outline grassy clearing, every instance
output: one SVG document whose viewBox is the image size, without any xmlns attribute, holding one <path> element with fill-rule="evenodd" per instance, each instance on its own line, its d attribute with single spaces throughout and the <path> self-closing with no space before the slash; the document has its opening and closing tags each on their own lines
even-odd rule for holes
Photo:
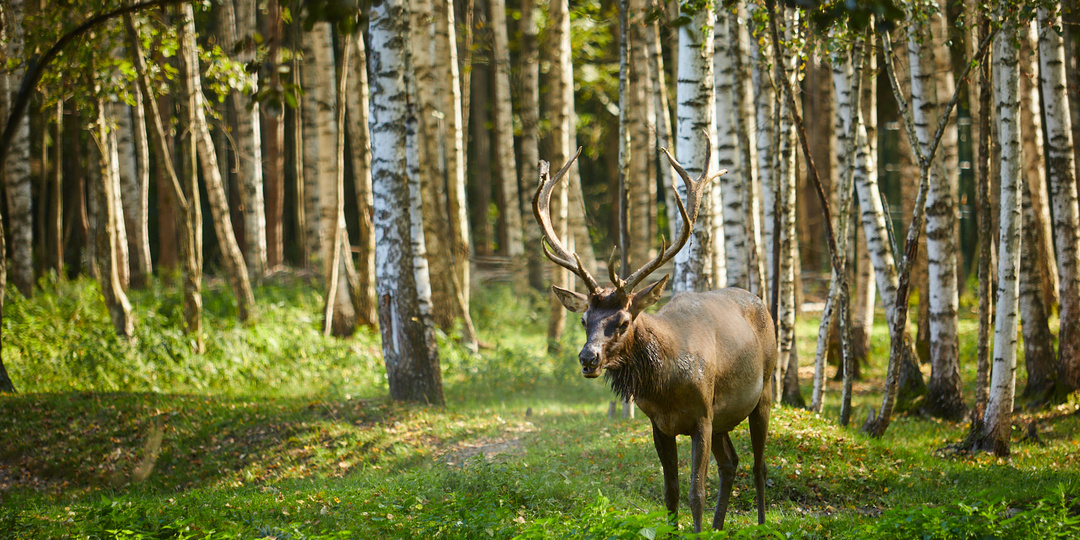
<svg viewBox="0 0 1080 540">
<path fill-rule="evenodd" d="M 319 294 L 301 278 L 285 276 L 259 290 L 258 316 L 245 327 L 234 323 L 227 290 L 212 285 L 207 292 L 207 353 L 194 356 L 179 330 L 179 304 L 165 286 L 133 296 L 140 325 L 133 345 L 115 339 L 93 283 L 50 283 L 31 301 L 12 299 L 4 313 L 4 360 L 22 394 L 0 397 L 0 538 L 309 538 L 651 538 L 670 530 L 663 513 L 661 471 L 646 418 L 610 420 L 605 415 L 610 394 L 603 383 L 579 378 L 574 354 L 582 336 L 576 327 L 567 334 L 564 355 L 552 358 L 544 353 L 545 302 L 539 296 L 522 299 L 497 286 L 476 300 L 477 324 L 490 349 L 474 358 L 443 338 L 441 348 L 448 406 L 438 409 L 389 403 L 375 335 L 364 333 L 345 341 L 323 339 L 318 331 Z M 1080 451 L 1076 403 L 1020 415 L 1011 459 L 953 454 L 945 446 L 963 438 L 967 426 L 910 416 L 898 417 L 881 441 L 835 423 L 839 387 L 831 386 L 826 412 L 820 416 L 792 408 L 775 408 L 767 454 L 769 473 L 767 526 L 755 527 L 748 435 L 742 428 L 732 435 L 742 461 L 728 520 L 729 532 L 702 537 L 851 538 L 1064 538 L 1080 534 Z M 887 340 L 884 326 L 875 329 L 874 363 L 857 389 L 856 410 L 878 405 Z M 684 537 L 691 524 L 685 498 L 689 444 L 680 439 L 684 492 L 679 523 Z M 800 355 L 808 364 L 817 322 L 808 317 L 800 323 Z M 1035 422 L 1042 444 L 1019 439 L 1029 423 Z M 965 362 L 965 380 L 973 380 L 973 362 Z M 964 320 L 963 336 L 975 336 L 972 323 Z M 716 478 L 711 477 L 708 496 L 716 496 Z"/>
</svg>

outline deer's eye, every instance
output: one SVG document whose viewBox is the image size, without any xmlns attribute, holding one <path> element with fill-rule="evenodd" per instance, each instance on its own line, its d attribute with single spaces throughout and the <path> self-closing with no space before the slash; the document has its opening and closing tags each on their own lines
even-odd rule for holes
<svg viewBox="0 0 1080 540">
<path fill-rule="evenodd" d="M 624 320 L 619 324 L 618 328 L 618 332 L 621 334 L 627 331 L 627 330 L 629 326 L 629 320 Z"/>
</svg>

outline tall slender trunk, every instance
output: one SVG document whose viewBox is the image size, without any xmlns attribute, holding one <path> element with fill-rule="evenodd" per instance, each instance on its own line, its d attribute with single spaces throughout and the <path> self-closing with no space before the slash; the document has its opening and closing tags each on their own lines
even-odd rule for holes
<svg viewBox="0 0 1080 540">
<path fill-rule="evenodd" d="M 191 132 L 189 121 L 193 117 L 194 93 L 190 93 L 181 100 L 181 120 L 188 129 L 180 130 L 185 134 L 181 141 L 185 158 L 184 168 L 177 170 L 169 147 L 157 101 L 153 96 L 133 17 L 127 14 L 124 19 L 129 50 L 134 62 L 138 77 L 138 84 L 145 97 L 146 110 L 157 165 L 161 171 L 158 180 L 158 190 L 162 193 L 171 193 L 172 206 L 176 208 L 179 219 L 179 243 L 183 274 L 185 332 L 192 337 L 195 350 L 201 353 L 204 348 L 201 326 L 202 301 L 201 292 L 202 270 L 202 220 L 196 171 L 194 167 L 197 151 Z M 190 59 L 186 56 L 180 56 L 179 61 L 182 65 Z M 196 68 L 181 66 L 180 71 L 191 71 Z"/>
<path fill-rule="evenodd" d="M 982 417 L 989 398 L 990 332 L 994 317 L 992 288 L 993 246 L 991 190 L 991 148 L 992 144 L 991 127 L 992 122 L 991 93 L 991 64 L 985 61 L 980 64 L 978 101 L 979 124 L 977 145 L 977 183 L 976 200 L 978 211 L 979 248 L 978 263 L 979 293 L 976 390 L 972 428 L 968 437 L 977 436 L 981 428 Z M 979 38 L 983 40 L 988 33 L 990 24 L 987 17 L 983 16 L 979 24 Z"/>
<path fill-rule="evenodd" d="M 1059 319 L 1058 384 L 1056 399 L 1063 399 L 1065 395 L 1080 388 L 1080 209 L 1078 211 L 1074 143 L 1071 129 L 1076 120 L 1071 114 L 1065 83 L 1065 54 L 1061 37 L 1054 29 L 1061 26 L 1060 15 L 1041 6 L 1038 12 L 1039 28 L 1040 83 L 1042 91 L 1046 136 L 1046 153 L 1050 191 L 1053 204 L 1053 220 L 1059 277 Z"/>
<path fill-rule="evenodd" d="M 505 239 L 504 254 L 510 257 L 516 273 L 515 283 L 523 284 L 525 267 L 521 261 L 524 251 L 521 209 L 519 197 L 517 168 L 514 150 L 513 123 L 510 87 L 510 58 L 506 19 L 506 6 L 504 0 L 489 0 L 493 45 L 495 90 L 494 105 L 495 162 L 499 181 L 501 198 L 499 202 L 501 217 L 500 223 L 505 228 L 501 235 Z"/>
<path fill-rule="evenodd" d="M 454 285 L 454 275 L 451 269 L 451 247 L 448 236 L 449 227 L 445 178 L 440 153 L 437 119 L 440 109 L 436 93 L 439 80 L 436 64 L 434 32 L 435 28 L 431 1 L 426 0 L 412 0 L 411 5 L 411 44 L 413 73 L 416 82 L 414 95 L 417 112 L 416 118 L 419 183 L 421 190 L 423 225 L 434 309 L 433 314 L 435 324 L 449 333 L 459 311 L 456 307 L 457 291 Z"/>
<path fill-rule="evenodd" d="M 18 122 L 3 168 L 4 182 L 9 224 L 11 263 L 10 272 L 11 281 L 24 297 L 31 297 L 34 285 L 34 274 L 32 254 L 33 240 L 32 191 L 30 171 L 30 138 L 29 121 L 23 117 Z M 20 60 L 0 77 L 0 92 L 4 95 L 6 103 L 13 103 L 25 71 L 23 64 L 24 32 L 22 27 L 25 14 L 24 0 L 11 0 L 5 8 L 5 36 L 4 51 L 6 59 Z"/>
<path fill-rule="evenodd" d="M 691 23 L 679 27 L 679 50 L 678 81 L 676 87 L 676 110 L 675 153 L 690 175 L 697 176 L 715 159 L 715 152 L 707 153 L 706 135 L 716 139 L 713 61 L 715 14 L 709 9 L 701 9 L 693 14 Z M 712 288 L 711 278 L 713 269 L 708 266 L 714 247 L 711 236 L 713 215 L 712 192 L 717 186 L 706 186 L 689 245 L 675 256 L 672 286 L 674 292 L 703 291 Z M 685 198 L 685 185 L 679 184 L 676 197 Z"/>
<path fill-rule="evenodd" d="M 486 64 L 474 64 L 471 69 L 471 93 L 469 123 L 472 129 L 469 147 L 471 158 L 468 169 L 471 171 L 469 204 L 471 205 L 469 215 L 472 221 L 473 243 L 477 254 L 483 256 L 491 255 L 494 241 L 494 231 L 488 215 L 492 196 L 491 145 L 490 132 L 486 125 L 489 120 L 488 110 L 490 70 Z"/>
<path fill-rule="evenodd" d="M 371 170 L 371 154 L 369 120 L 370 111 L 366 51 L 362 32 L 356 32 L 348 38 L 354 41 L 354 51 L 350 57 L 346 109 L 351 146 L 352 170 L 358 209 L 359 231 L 357 247 L 358 263 L 356 267 L 358 283 L 357 314 L 358 324 L 373 327 L 377 324 L 374 265 L 374 235 L 372 219 L 373 210 Z"/>
<path fill-rule="evenodd" d="M 523 0 L 521 18 L 521 62 L 522 68 L 521 83 L 520 113 L 522 126 L 521 153 L 521 183 L 524 193 L 528 194 L 539 178 L 539 110 L 540 106 L 538 20 L 542 13 L 535 0 Z M 544 257 L 542 251 L 540 227 L 528 226 L 525 230 L 525 249 L 527 258 L 529 284 L 535 289 L 543 291 L 546 287 L 544 280 Z"/>
<path fill-rule="evenodd" d="M 1019 66 L 1020 73 L 1021 125 L 1031 127 L 1024 130 L 1022 141 L 1023 147 L 1023 160 L 1022 169 L 1025 179 L 1026 192 L 1031 198 L 1035 231 L 1028 249 L 1037 249 L 1035 260 L 1038 270 L 1042 275 L 1042 301 L 1048 311 L 1058 302 L 1059 276 L 1053 242 L 1052 224 L 1045 167 L 1046 157 L 1043 147 L 1042 111 L 1038 80 L 1038 28 L 1034 17 L 1027 25 L 1027 29 L 1021 39 L 1020 61 Z"/>
<path fill-rule="evenodd" d="M 134 321 L 131 311 L 131 306 L 120 282 L 117 253 L 117 245 L 119 241 L 117 234 L 117 224 L 121 222 L 120 210 L 116 205 L 118 183 L 115 150 L 115 146 L 111 143 L 106 122 L 105 103 L 98 99 L 97 108 L 97 119 L 94 134 L 100 153 L 100 162 L 101 174 L 94 188 L 101 207 L 99 211 L 96 241 L 100 272 L 102 293 L 116 333 L 123 338 L 131 338 L 134 332 Z"/>
<path fill-rule="evenodd" d="M 303 33 L 300 38 L 304 60 L 302 67 L 298 65 L 301 84 L 304 91 L 299 110 L 298 143 L 302 151 L 297 158 L 302 165 L 302 173 L 299 178 L 299 187 L 302 194 L 303 232 L 306 248 L 306 256 L 305 265 L 320 268 L 324 261 L 325 230 L 321 212 L 320 167 L 319 109 L 318 88 L 331 83 L 327 80 L 320 81 L 319 57 L 316 52 L 315 27 L 310 31 L 296 30 Z M 316 23 L 324 32 L 329 23 Z"/>
<path fill-rule="evenodd" d="M 259 101 L 250 98 L 258 93 L 260 85 L 257 74 L 251 74 L 242 82 L 248 87 L 243 90 L 234 90 L 229 94 L 235 119 L 234 128 L 235 151 L 239 165 L 240 201 L 243 206 L 244 254 L 246 264 L 253 277 L 260 277 L 265 274 L 267 267 L 266 213 L 265 209 L 261 120 Z M 234 4 L 235 32 L 236 44 L 228 44 L 235 60 L 246 65 L 254 60 L 257 45 L 254 38 L 257 32 L 256 9 L 256 0 L 231 0 Z"/>
<path fill-rule="evenodd" d="M 1022 325 L 1024 356 L 1027 378 L 1023 396 L 1037 403 L 1043 403 L 1053 388 L 1055 361 L 1053 339 L 1048 322 L 1049 307 L 1044 303 L 1044 281 L 1045 275 L 1040 268 L 1040 258 L 1033 256 L 1020 257 L 1019 272 L 1018 304 Z M 1031 190 L 1034 187 L 1031 182 L 1025 182 L 1022 191 L 1022 246 L 1038 246 L 1037 238 L 1040 233 L 1035 209 L 1033 208 Z M 1022 173 L 1025 180 L 1031 177 Z"/>
<path fill-rule="evenodd" d="M 307 217 L 319 221 L 321 232 L 319 250 L 324 275 L 329 275 L 330 259 L 337 242 L 333 233 L 338 214 L 336 200 L 338 170 L 337 147 L 338 134 L 337 123 L 337 96 L 336 83 L 337 79 L 333 41 L 333 28 L 330 23 L 319 22 L 306 35 L 310 37 L 310 48 L 313 55 L 306 65 L 313 66 L 314 86 L 308 88 L 314 95 L 315 111 L 305 110 L 307 119 L 314 113 L 314 125 L 317 142 L 314 154 L 317 180 L 313 183 L 305 176 L 308 186 L 314 186 L 318 193 L 318 213 Z"/>
<path fill-rule="evenodd" d="M 748 279 L 746 288 L 764 298 L 764 261 L 760 248 L 762 244 L 759 187 L 759 172 L 758 151 L 755 139 L 758 125 L 754 103 L 754 85 L 750 56 L 751 52 L 749 24 L 746 1 L 740 0 L 736 4 L 736 16 L 730 20 L 735 48 L 734 54 L 736 75 L 735 80 L 735 108 L 739 145 L 743 174 L 743 215 L 746 231 Z"/>
<path fill-rule="evenodd" d="M 443 131 L 445 170 L 447 177 L 446 197 L 447 211 L 450 226 L 449 239 L 455 287 L 458 291 L 459 298 L 457 303 L 461 312 L 459 316 L 467 320 L 466 329 L 472 324 L 469 312 L 471 289 L 470 250 L 470 236 L 466 193 L 465 156 L 465 130 L 462 101 L 463 90 L 459 66 L 454 5 L 450 0 L 435 0 L 435 46 L 440 72 L 439 80 L 444 120 L 441 124 Z"/>
<path fill-rule="evenodd" d="M 786 100 L 781 98 L 778 107 L 779 124 L 778 139 L 778 201 L 780 230 L 779 293 L 778 314 L 780 355 L 777 364 L 778 372 L 773 376 L 779 378 L 773 388 L 779 390 L 781 399 L 785 404 L 803 406 L 804 402 L 798 386 L 798 358 L 795 346 L 796 285 L 795 280 L 798 249 L 796 230 L 796 190 L 797 182 L 795 129 Z M 790 81 L 793 77 L 796 69 L 794 52 L 785 46 L 784 51 L 785 66 L 775 66 L 775 78 L 786 77 Z M 786 41 L 795 38 L 798 24 L 793 13 L 785 10 L 781 14 Z"/>
<path fill-rule="evenodd" d="M 420 235 L 412 234 L 410 191 L 406 145 L 407 94 L 406 87 L 406 47 L 409 22 L 407 2 L 387 0 L 371 7 L 369 33 L 371 44 L 371 112 L 372 184 L 373 188 L 377 294 L 379 301 L 379 323 L 391 397 L 398 400 L 440 404 L 444 402 L 438 356 L 432 326 L 421 310 L 418 289 L 427 285 L 417 283 L 412 238 Z"/>
<path fill-rule="evenodd" d="M 551 72 L 553 77 L 550 83 L 550 96 L 553 146 L 551 163 L 563 164 L 573 156 L 573 96 L 570 42 L 570 16 L 568 0 L 556 0 L 550 4 L 550 23 L 553 54 Z M 564 182 L 556 188 L 554 195 L 555 203 L 552 211 L 553 225 L 557 234 L 569 242 L 568 249 L 574 249 L 576 238 L 570 231 L 569 222 L 570 190 Z M 549 294 L 548 351 L 557 351 L 565 327 L 566 310 L 553 294 Z M 573 287 L 569 272 L 560 269 L 555 271 L 552 279 L 553 285 L 565 288 Z"/>
<path fill-rule="evenodd" d="M 347 337 L 354 334 L 357 322 L 355 299 L 357 292 L 352 286 L 357 280 L 351 258 L 351 252 L 345 218 L 344 161 L 345 151 L 345 93 L 347 89 L 349 58 L 355 43 L 347 40 L 343 48 L 342 68 L 337 80 L 335 96 L 336 129 L 335 176 L 333 193 L 327 193 L 327 202 L 333 205 L 336 217 L 329 231 L 331 240 L 335 244 L 330 248 L 329 261 L 326 276 L 326 293 L 324 305 L 324 335 L 329 336 Z"/>
<path fill-rule="evenodd" d="M 285 181 L 285 163 L 283 98 L 279 98 L 266 107 L 260 107 L 262 133 L 260 137 L 264 162 L 263 175 L 266 257 L 267 270 L 277 268 L 284 263 L 283 229 Z M 268 0 L 260 29 L 269 45 L 267 58 L 260 76 L 265 79 L 271 89 L 281 88 L 280 68 L 281 64 L 281 46 L 284 36 L 281 17 L 281 7 L 278 0 Z"/>
<path fill-rule="evenodd" d="M 663 158 L 660 153 L 662 148 L 666 148 L 670 146 L 672 139 L 671 111 L 669 101 L 667 82 L 667 76 L 664 64 L 659 26 L 658 22 L 654 21 L 647 25 L 647 33 L 646 42 L 648 53 L 648 63 L 651 76 L 652 92 L 657 121 L 655 126 L 656 136 L 656 153 L 649 158 L 658 163 L 658 176 L 665 191 L 666 213 L 669 225 L 669 237 L 673 238 L 677 235 L 676 226 L 676 209 L 674 203 L 671 199 L 673 186 L 671 169 L 663 163 Z"/>
<path fill-rule="evenodd" d="M 150 155 L 148 136 L 146 125 L 146 116 L 143 92 L 136 86 L 132 92 L 135 102 L 132 108 L 134 130 L 133 132 L 136 155 L 138 198 L 133 204 L 136 215 L 130 234 L 133 256 L 132 287 L 142 288 L 147 285 L 153 270 L 152 265 L 149 236 Z"/>
<path fill-rule="evenodd" d="M 653 239 L 657 232 L 656 209 L 656 162 L 650 149 L 657 148 L 655 132 L 652 127 L 656 125 L 656 114 L 655 101 L 651 94 L 652 86 L 648 60 L 647 40 L 648 28 L 644 23 L 645 0 L 630 0 L 628 7 L 629 26 L 628 41 L 627 122 L 633 150 L 630 154 L 629 193 L 629 233 L 631 266 L 638 268 L 654 256 Z"/>
<path fill-rule="evenodd" d="M 947 158 L 943 155 L 931 165 L 926 204 L 926 231 L 928 286 L 926 291 L 931 365 L 932 369 L 927 392 L 926 410 L 936 416 L 957 420 L 964 414 L 965 406 L 961 392 L 958 357 L 959 353 L 958 329 L 957 246 L 955 242 L 956 212 L 950 175 L 953 170 L 946 167 Z M 909 10 L 909 19 L 925 21 L 908 28 L 908 51 L 911 91 L 911 105 L 916 131 L 923 155 L 928 154 L 933 137 L 933 131 L 939 123 L 940 113 L 937 66 L 931 26 L 938 23 L 936 14 L 916 14 L 912 6 Z M 956 125 L 951 123 L 946 125 L 946 132 L 953 133 Z"/>
<path fill-rule="evenodd" d="M 718 12 L 714 35 L 714 69 L 716 126 L 719 138 L 716 143 L 719 169 L 728 169 L 727 173 L 720 177 L 725 263 L 727 278 L 725 285 L 749 289 L 750 261 L 748 250 L 745 199 L 745 188 L 748 184 L 740 150 L 736 104 L 737 80 L 735 56 L 738 39 L 736 16 L 727 9 L 721 8 Z"/>
<path fill-rule="evenodd" d="M 184 4 L 181 9 L 183 34 L 180 43 L 180 52 L 187 60 L 182 64 L 190 70 L 182 75 L 185 94 L 194 96 L 191 125 L 196 142 L 207 194 L 213 216 L 214 227 L 221 249 L 227 275 L 236 297 L 239 316 L 242 321 L 247 319 L 254 301 L 247 270 L 233 231 L 228 205 L 215 151 L 206 120 L 196 51 L 193 12 L 190 4 Z"/>
<path fill-rule="evenodd" d="M 1001 148 L 998 283 L 996 300 L 997 312 L 994 336 L 994 351 L 989 400 L 982 419 L 983 425 L 975 447 L 1002 456 L 1010 454 L 1011 418 L 1014 407 L 1017 334 L 1017 314 L 1018 280 L 1022 227 L 1020 198 L 1023 179 L 1020 174 L 1022 163 L 1022 130 L 1019 113 L 1019 88 L 1018 51 L 1013 45 L 1017 37 L 1017 22 L 1012 19 L 1005 19 L 993 46 L 993 90 L 995 102 L 998 139 Z"/>
<path fill-rule="evenodd" d="M 64 136 L 63 132 L 64 118 L 64 100 L 59 100 L 55 107 L 51 134 L 53 142 L 51 156 L 51 165 L 49 173 L 47 189 L 50 201 L 46 219 L 49 251 L 47 257 L 48 267 L 54 269 L 58 278 L 63 278 L 64 254 L 64 202 L 63 161 Z"/>
<path fill-rule="evenodd" d="M 130 285 L 131 263 L 127 231 L 126 206 L 134 207 L 138 198 L 137 193 L 131 195 L 128 206 L 124 204 L 123 191 L 132 191 L 129 187 L 137 188 L 134 148 L 131 139 L 132 128 L 126 105 L 108 101 L 105 113 L 112 128 L 108 129 L 108 151 L 112 154 L 106 162 L 112 169 L 112 178 L 117 183 L 110 192 L 114 198 L 112 202 L 119 218 L 114 231 L 117 241 L 113 246 L 116 251 L 116 259 L 118 279 L 123 290 L 127 291 Z"/>
</svg>

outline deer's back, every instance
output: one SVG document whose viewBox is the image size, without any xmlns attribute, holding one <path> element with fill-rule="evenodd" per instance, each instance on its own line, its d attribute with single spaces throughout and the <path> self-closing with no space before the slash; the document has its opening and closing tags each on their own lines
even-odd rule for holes
<svg viewBox="0 0 1080 540">
<path fill-rule="evenodd" d="M 710 408 L 714 419 L 714 431 L 729 431 L 743 420 L 760 402 L 776 361 L 776 345 L 771 318 L 765 305 L 754 295 L 742 289 L 729 288 L 703 293 L 679 293 L 656 316 L 670 331 L 676 349 L 683 352 L 672 360 L 674 392 L 669 395 L 673 402 L 659 408 L 680 410 L 687 412 L 698 409 L 703 416 Z M 672 427 L 675 432 L 683 429 Z"/>
</svg>

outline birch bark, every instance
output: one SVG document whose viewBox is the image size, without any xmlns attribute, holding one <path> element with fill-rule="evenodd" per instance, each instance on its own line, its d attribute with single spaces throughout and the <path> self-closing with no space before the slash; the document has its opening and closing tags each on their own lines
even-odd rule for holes
<svg viewBox="0 0 1080 540">
<path fill-rule="evenodd" d="M 410 189 L 407 176 L 406 139 L 407 93 L 405 84 L 408 25 L 407 1 L 387 0 L 371 7 L 369 33 L 371 41 L 371 109 L 370 124 L 372 156 L 373 220 L 375 235 L 376 275 L 380 332 L 392 399 L 440 404 L 444 402 L 438 356 L 432 327 L 421 311 L 411 238 Z"/>
<path fill-rule="evenodd" d="M 1053 220 L 1059 277 L 1059 318 L 1061 322 L 1058 338 L 1059 343 L 1057 400 L 1080 387 L 1080 210 L 1078 210 L 1074 145 L 1071 128 L 1075 119 L 1071 116 L 1070 103 L 1065 84 L 1065 60 L 1064 47 L 1061 37 L 1054 29 L 1061 26 L 1061 14 L 1041 6 L 1038 11 L 1040 75 L 1045 121 L 1047 170 L 1053 210 Z"/>
<path fill-rule="evenodd" d="M 213 216 L 214 228 L 220 244 L 227 275 L 236 297 L 239 316 L 242 321 L 247 319 L 254 301 L 246 265 L 238 246 L 229 215 L 229 209 L 215 151 L 206 120 L 196 49 L 193 11 L 190 4 L 184 4 L 181 9 L 183 33 L 180 42 L 180 53 L 186 57 L 183 64 L 190 71 L 182 74 L 183 90 L 189 99 L 193 99 L 191 125 L 196 142 L 207 194 Z"/>
<path fill-rule="evenodd" d="M 996 316 L 989 402 L 982 418 L 983 424 L 976 448 L 1004 456 L 1010 453 L 1011 420 L 1014 404 L 1017 337 L 1017 316 L 1018 280 L 1022 227 L 1020 197 L 1023 179 L 1020 174 L 1022 159 L 1019 92 L 1018 51 L 1014 44 L 1018 38 L 1015 20 L 1005 19 L 993 46 L 993 90 L 996 114 L 998 139 L 1001 147 L 999 236 L 998 285 L 996 296 Z"/>
<path fill-rule="evenodd" d="M 500 192 L 502 199 L 499 205 L 502 213 L 503 237 L 506 243 L 504 251 L 512 260 L 516 277 L 515 282 L 523 284 L 525 267 L 521 264 L 524 251 L 521 209 L 519 196 L 517 168 L 514 150 L 513 121 L 510 86 L 510 59 L 506 20 L 506 5 L 504 0 L 489 0 L 493 41 L 495 90 L 494 111 L 496 169 L 501 187 Z"/>
<path fill-rule="evenodd" d="M 676 86 L 676 113 L 675 152 L 677 158 L 692 177 L 698 176 L 715 157 L 715 152 L 709 153 L 705 136 L 715 137 L 715 103 L 713 61 L 715 14 L 709 9 L 699 9 L 692 17 L 691 22 L 679 27 L 679 53 L 678 80 Z M 675 256 L 672 286 L 674 292 L 711 290 L 713 269 L 709 267 L 714 247 L 712 193 L 716 186 L 706 186 L 690 242 Z M 676 197 L 685 198 L 685 185 L 678 185 Z"/>
<path fill-rule="evenodd" d="M 134 331 L 134 320 L 131 313 L 131 306 L 120 282 L 117 253 L 118 240 L 116 225 L 122 222 L 119 208 L 115 205 L 119 195 L 116 191 L 118 183 L 115 150 L 115 145 L 111 143 L 107 125 L 104 101 L 99 100 L 97 104 L 97 119 L 94 133 L 101 157 L 100 163 L 101 173 L 94 188 L 102 209 L 99 213 L 96 240 L 99 263 L 102 293 L 116 333 L 123 338 L 131 338 Z"/>
<path fill-rule="evenodd" d="M 745 199 L 746 173 L 743 169 L 740 149 L 736 105 L 737 81 L 735 59 L 738 41 L 736 16 L 722 6 L 718 10 L 714 34 L 714 70 L 716 127 L 719 136 L 716 143 L 719 170 L 728 169 L 727 173 L 720 177 L 719 184 L 721 198 L 726 280 L 725 285 L 749 289 L 749 261 Z"/>
<path fill-rule="evenodd" d="M 259 277 L 265 274 L 267 267 L 267 247 L 262 148 L 259 101 L 249 98 L 259 92 L 259 78 L 252 73 L 243 82 L 247 88 L 230 92 L 230 98 L 235 116 L 235 150 L 239 164 L 240 199 L 243 209 L 245 260 L 252 276 Z M 232 0 L 234 7 L 236 45 L 228 44 L 231 50 L 238 50 L 234 56 L 235 60 L 245 65 L 253 61 L 255 57 L 256 45 L 254 38 L 256 31 L 256 0 Z"/>
<path fill-rule="evenodd" d="M 956 210 L 946 157 L 942 156 L 931 165 L 926 204 L 926 232 L 928 275 L 928 314 L 930 334 L 930 356 L 932 371 L 928 387 L 926 409 L 933 415 L 954 420 L 960 419 L 965 411 L 960 384 L 958 357 L 958 300 L 955 231 Z M 927 155 L 940 117 L 940 108 L 937 82 L 938 76 L 931 25 L 938 24 L 938 15 L 932 6 L 911 4 L 908 9 L 909 20 L 914 21 L 907 31 L 912 113 L 919 142 L 923 155 Z M 951 124 L 945 128 L 950 132 L 956 128 Z"/>
</svg>

